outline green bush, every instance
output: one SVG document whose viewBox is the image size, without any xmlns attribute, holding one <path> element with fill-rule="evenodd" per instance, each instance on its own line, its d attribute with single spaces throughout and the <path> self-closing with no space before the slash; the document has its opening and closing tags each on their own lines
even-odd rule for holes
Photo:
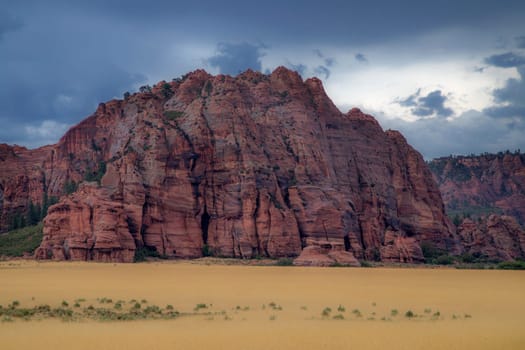
<svg viewBox="0 0 525 350">
<path fill-rule="evenodd" d="M 330 307 L 326 307 L 325 310 L 324 308 L 321 314 L 324 317 L 329 317 L 331 312 L 332 311 Z"/>
<path fill-rule="evenodd" d="M 277 266 L 293 266 L 293 259 L 291 258 L 279 258 L 276 263 Z"/>
<path fill-rule="evenodd" d="M 28 253 L 32 254 L 37 247 L 41 244 L 43 236 L 42 230 L 44 225 L 41 223 L 34 226 L 29 226 L 8 232 L 0 235 L 0 256 L 23 256 L 24 253 Z"/>
<path fill-rule="evenodd" d="M 448 255 L 442 255 L 435 259 L 435 263 L 439 265 L 450 265 L 454 263 L 454 259 L 452 256 Z"/>
<path fill-rule="evenodd" d="M 147 258 L 162 258 L 162 256 L 157 252 L 156 248 L 147 246 L 146 246 L 136 249 L 134 257 L 134 262 L 141 262 L 146 261 Z"/>
<path fill-rule="evenodd" d="M 525 270 L 525 262 L 517 260 L 518 261 L 507 261 L 499 263 L 497 266 L 498 269 L 513 270 Z"/>
<path fill-rule="evenodd" d="M 178 111 L 165 111 L 164 114 L 164 116 L 168 119 L 173 121 L 178 119 L 184 115 L 184 112 Z"/>
</svg>

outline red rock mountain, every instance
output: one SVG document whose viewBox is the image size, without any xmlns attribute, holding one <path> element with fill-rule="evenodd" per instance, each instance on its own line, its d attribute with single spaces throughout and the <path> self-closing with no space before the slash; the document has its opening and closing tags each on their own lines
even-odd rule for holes
<svg viewBox="0 0 525 350">
<path fill-rule="evenodd" d="M 465 252 L 477 256 L 482 256 L 494 260 L 510 260 L 520 258 L 525 259 L 525 231 L 523 227 L 525 223 L 525 154 L 518 152 L 512 153 L 508 151 L 495 154 L 489 154 L 438 158 L 431 161 L 429 166 L 440 188 L 449 215 L 455 217 L 454 221 L 458 225 L 457 230 Z"/>
<path fill-rule="evenodd" d="M 515 217 L 521 224 L 525 224 L 525 154 L 518 152 L 512 153 L 508 152 L 495 154 L 487 154 L 476 156 L 468 156 L 446 157 L 435 159 L 428 164 L 440 188 L 447 210 L 453 215 L 458 214 L 470 216 L 482 216 L 494 213 L 502 213 Z"/>
<path fill-rule="evenodd" d="M 346 114 L 341 113 L 327 96 L 320 81 L 314 78 L 303 81 L 298 74 L 281 67 L 269 75 L 248 71 L 234 78 L 222 75 L 212 76 L 200 69 L 170 83 L 163 82 L 126 98 L 101 104 L 94 114 L 69 130 L 57 144 L 33 150 L 2 145 L 0 149 L 0 227 L 5 231 L 13 214 L 26 211 L 31 203 L 42 203 L 43 198 L 60 197 L 60 202 L 50 207 L 44 222 L 44 239 L 36 254 L 37 258 L 109 261 L 132 261 L 136 250 L 146 246 L 167 257 L 192 258 L 208 254 L 229 257 L 297 257 L 296 264 L 356 264 L 358 259 L 409 262 L 423 261 L 420 242 L 429 242 L 438 248 L 457 253 L 461 251 L 459 239 L 445 213 L 440 193 L 424 160 L 397 131 L 383 131 L 374 118 L 354 108 Z"/>
</svg>

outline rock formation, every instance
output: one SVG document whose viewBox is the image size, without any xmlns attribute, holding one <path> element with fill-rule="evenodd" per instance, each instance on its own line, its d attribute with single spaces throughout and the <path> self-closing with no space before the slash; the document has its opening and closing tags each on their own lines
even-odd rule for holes
<svg viewBox="0 0 525 350">
<path fill-rule="evenodd" d="M 495 261 L 504 261 L 525 258 L 525 231 L 517 222 L 515 218 L 504 215 L 502 216 L 493 214 L 487 217 L 481 217 L 476 221 L 467 218 L 458 226 L 458 233 L 462 241 L 465 252 L 475 257 Z"/>
<path fill-rule="evenodd" d="M 525 251 L 523 246 L 525 231 L 521 225 L 525 224 L 525 155 L 518 152 L 512 153 L 508 151 L 495 154 L 485 154 L 477 156 L 468 156 L 444 157 L 432 160 L 429 165 L 435 179 L 439 185 L 447 210 L 454 219 L 464 252 L 482 260 L 489 260 L 496 261 L 518 259 L 525 259 Z"/>
<path fill-rule="evenodd" d="M 151 89 L 145 88 L 123 100 L 114 100 L 101 104 L 94 114 L 69 130 L 57 144 L 34 150 L 2 145 L 0 151 L 0 227 L 5 231 L 14 212 L 26 211 L 30 202 L 42 204 L 43 198 L 60 197 L 60 202 L 50 207 L 44 222 L 44 239 L 36 254 L 36 258 L 109 261 L 132 261 L 135 250 L 145 247 L 167 257 L 192 258 L 207 254 L 229 257 L 298 257 L 296 264 L 356 264 L 358 259 L 409 262 L 423 261 L 420 242 L 427 241 L 439 248 L 455 253 L 462 252 L 455 229 L 446 216 L 440 193 L 421 155 L 410 146 L 399 132 L 384 132 L 374 118 L 354 108 L 346 114 L 341 113 L 327 96 L 320 81 L 314 77 L 305 81 L 296 73 L 281 67 L 269 75 L 248 71 L 234 78 L 226 75 L 212 76 L 200 69 L 172 82 L 161 82 Z"/>
<path fill-rule="evenodd" d="M 483 216 L 490 214 L 503 214 L 515 217 L 521 225 L 525 225 L 525 155 L 518 152 L 512 153 L 507 151 L 496 154 L 485 154 L 477 156 L 463 156 L 438 158 L 430 162 L 429 165 L 440 188 L 447 209 L 453 214 Z"/>
</svg>

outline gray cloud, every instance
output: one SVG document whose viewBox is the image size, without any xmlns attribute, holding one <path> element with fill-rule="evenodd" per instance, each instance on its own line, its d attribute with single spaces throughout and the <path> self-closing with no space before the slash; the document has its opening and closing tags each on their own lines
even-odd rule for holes
<svg viewBox="0 0 525 350">
<path fill-rule="evenodd" d="M 363 63 L 367 63 L 368 61 L 368 60 L 364 54 L 360 53 L 359 53 L 355 55 L 355 59 L 359 62 Z"/>
<path fill-rule="evenodd" d="M 212 1 L 152 0 L 146 6 L 143 0 L 96 0 L 84 1 L 58 0 L 20 0 L 2 2 L 0 13 L 0 104 L 0 142 L 29 143 L 44 136 L 50 139 L 56 136 L 46 131 L 53 125 L 72 125 L 93 112 L 97 104 L 142 84 L 175 77 L 202 66 L 210 49 L 218 42 L 243 43 L 266 42 L 274 48 L 299 49 L 310 48 L 338 48 L 338 52 L 359 47 L 390 45 L 394 51 L 398 44 L 409 45 L 414 37 L 460 27 L 469 29 L 466 35 L 478 42 L 487 42 L 483 34 L 475 34 L 480 29 L 486 32 L 487 22 L 500 35 L 510 37 L 524 33 L 523 16 L 525 12 L 525 1 L 505 0 L 494 2 L 473 0 L 430 2 L 415 0 L 382 0 L 374 2 L 328 0 L 321 3 L 313 0 L 268 0 L 264 2 L 265 11 L 253 11 L 253 3 L 241 0 Z M 228 60 L 229 47 L 211 58 L 217 68 L 235 74 L 249 66 L 260 70 L 262 46 L 257 50 L 247 47 L 241 61 Z M 319 50 L 319 55 L 295 68 L 328 77 L 336 61 Z M 471 45 L 458 39 L 450 47 L 463 47 Z M 378 15 L 378 11 L 390 14 L 369 25 Z M 349 26 L 348 13 L 359 13 Z"/>
<path fill-rule="evenodd" d="M 490 65 L 498 67 L 507 68 L 520 66 L 525 64 L 525 57 L 511 52 L 495 55 L 485 58 L 485 62 Z"/>
<path fill-rule="evenodd" d="M 290 62 L 287 62 L 286 66 L 291 69 L 298 72 L 303 78 L 305 74 L 307 69 L 307 66 L 303 64 L 294 64 Z M 270 73 L 269 70 L 267 74 Z"/>
<path fill-rule="evenodd" d="M 442 94 L 441 90 L 436 90 L 431 92 L 425 96 L 421 96 L 421 89 L 418 89 L 415 93 L 402 100 L 395 101 L 402 106 L 407 107 L 412 107 L 411 111 L 415 116 L 424 117 L 429 117 L 435 115 L 439 117 L 446 117 L 450 116 L 454 113 L 453 110 L 444 106 L 447 99 L 447 97 Z"/>
<path fill-rule="evenodd" d="M 519 37 L 515 37 L 516 44 L 517 48 L 525 48 L 525 36 L 517 36 Z"/>
<path fill-rule="evenodd" d="M 217 46 L 217 54 L 208 59 L 208 63 L 213 67 L 218 68 L 221 73 L 235 76 L 236 75 L 248 69 L 259 71 L 262 70 L 261 58 L 265 55 L 262 51 L 264 47 L 261 45 L 253 45 L 245 42 L 237 44 L 227 43 L 219 43 Z"/>
<path fill-rule="evenodd" d="M 327 67 L 332 67 L 333 65 L 334 67 L 335 61 L 336 63 L 335 58 L 325 58 L 324 62 Z"/>
<path fill-rule="evenodd" d="M 408 122 L 401 119 L 390 119 L 377 112 L 377 116 L 383 128 L 389 128 L 401 131 L 411 145 L 417 149 L 428 160 L 441 156 L 452 154 L 456 155 L 473 153 L 477 154 L 485 152 L 497 152 L 508 149 L 512 150 L 519 149 L 525 149 L 525 139 L 523 135 L 525 131 L 525 122 L 521 121 L 510 124 L 500 120 L 496 120 L 480 112 L 471 110 L 451 120 L 443 118 L 435 118 L 421 119 L 414 122 Z"/>
<path fill-rule="evenodd" d="M 494 101 L 501 105 L 497 106 L 493 106 L 484 110 L 485 113 L 493 117 L 519 117 L 525 119 L 525 64 L 517 68 L 520 75 L 520 79 L 516 79 L 512 78 L 507 80 L 504 87 L 493 90 Z"/>
<path fill-rule="evenodd" d="M 325 79 L 327 79 L 330 77 L 331 71 L 326 67 L 322 65 L 318 66 L 314 69 L 315 74 L 320 76 L 324 76 Z"/>
</svg>

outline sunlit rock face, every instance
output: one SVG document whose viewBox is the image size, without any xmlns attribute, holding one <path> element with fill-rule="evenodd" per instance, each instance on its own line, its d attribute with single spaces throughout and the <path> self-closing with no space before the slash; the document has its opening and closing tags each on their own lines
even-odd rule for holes
<svg viewBox="0 0 525 350">
<path fill-rule="evenodd" d="M 374 118 L 356 109 L 342 114 L 327 96 L 320 81 L 315 78 L 304 80 L 296 73 L 281 67 L 268 75 L 247 71 L 234 78 L 222 75 L 212 76 L 200 69 L 170 83 L 161 82 L 151 89 L 100 105 L 95 113 L 67 132 L 57 144 L 33 151 L 5 146 L 1 150 L 1 228 L 6 229 L 9 215 L 34 203 L 41 203 L 43 197 L 60 197 L 59 203 L 50 207 L 44 223 L 44 239 L 35 256 L 39 258 L 109 261 L 132 261 L 136 249 L 154 250 L 161 256 L 177 258 L 196 258 L 204 254 L 242 258 L 267 257 L 299 257 L 296 263 L 309 265 L 339 263 L 354 265 L 361 259 L 401 262 L 418 262 L 423 260 L 420 244 L 424 241 L 451 252 L 462 252 L 455 231 L 445 214 L 440 192 L 420 154 L 411 147 L 400 133 L 393 131 L 384 132 Z M 78 185 L 85 180 L 95 181 Z"/>
</svg>

